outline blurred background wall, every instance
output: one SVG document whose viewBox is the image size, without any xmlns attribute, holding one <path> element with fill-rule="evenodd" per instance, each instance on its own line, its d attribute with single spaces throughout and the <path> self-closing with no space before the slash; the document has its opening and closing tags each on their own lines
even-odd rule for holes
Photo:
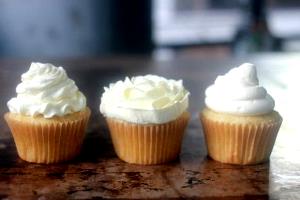
<svg viewBox="0 0 300 200">
<path fill-rule="evenodd" d="M 200 46 L 203 50 L 201 55 L 208 56 L 214 54 L 214 56 L 228 54 L 235 56 L 244 55 L 251 53 L 266 51 L 300 51 L 299 41 L 300 37 L 300 1 L 294 0 L 233 0 L 229 1 L 213 0 L 188 0 L 184 1 L 176 0 L 170 0 L 162 1 L 156 0 L 153 9 L 154 15 L 154 40 L 157 46 L 168 54 L 170 49 L 175 49 L 189 53 L 199 55 Z"/>
<path fill-rule="evenodd" d="M 89 57 L 120 54 L 152 54 L 158 57 L 184 53 L 207 56 L 212 54 L 217 55 L 235 56 L 262 51 L 300 51 L 300 1 L 294 0 L 234 0 L 230 1 L 214 0 L 133 0 L 129 1 L 111 0 L 30 0 L 25 1 L 17 0 L 0 0 L 0 57 L 32 58 Z"/>
<path fill-rule="evenodd" d="M 19 0 L 0 0 L 0 57 L 67 57 L 90 56 L 104 55 L 116 53 L 142 53 L 149 52 L 151 48 L 151 2 L 147 0 L 141 1 L 131 1 L 105 0 L 34 0 L 23 1 Z"/>
</svg>

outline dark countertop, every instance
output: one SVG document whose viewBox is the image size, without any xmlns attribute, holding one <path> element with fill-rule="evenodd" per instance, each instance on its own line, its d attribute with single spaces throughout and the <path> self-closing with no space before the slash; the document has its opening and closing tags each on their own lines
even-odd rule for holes
<svg viewBox="0 0 300 200">
<path fill-rule="evenodd" d="M 0 121 L 0 198 L 17 199 L 71 199 L 116 198 L 189 198 L 218 199 L 300 199 L 300 137 L 297 117 L 299 97 L 299 73 L 298 66 L 300 62 L 300 54 L 265 54 L 258 56 L 252 56 L 246 59 L 217 59 L 178 58 L 167 61 L 154 61 L 149 58 L 117 57 L 98 59 L 61 60 L 48 61 L 64 66 L 68 73 L 87 97 L 89 106 L 92 110 L 92 116 L 88 127 L 87 134 L 80 156 L 74 160 L 66 163 L 46 165 L 28 163 L 18 158 L 15 146 L 9 130 L 2 117 Z M 191 93 L 190 110 L 192 116 L 185 135 L 180 156 L 177 160 L 164 165 L 144 166 L 128 164 L 118 159 L 114 153 L 107 128 L 98 109 L 103 86 L 129 75 L 153 73 L 170 78 L 183 79 L 185 85 Z M 231 68 L 245 61 L 257 64 L 260 81 L 276 99 L 276 108 L 284 118 L 270 161 L 260 165 L 243 166 L 223 164 L 212 160 L 206 156 L 206 148 L 198 115 L 204 104 L 204 89 L 213 82 L 217 75 L 227 72 Z M 0 106 L 0 114 L 7 112 L 6 102 L 15 95 L 15 87 L 20 81 L 20 75 L 28 69 L 30 62 L 19 60 L 0 60 L 0 83 L 1 87 Z"/>
</svg>

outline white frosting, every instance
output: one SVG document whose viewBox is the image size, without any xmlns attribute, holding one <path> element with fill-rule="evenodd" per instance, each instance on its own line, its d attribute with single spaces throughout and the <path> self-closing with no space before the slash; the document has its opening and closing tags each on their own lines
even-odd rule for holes
<svg viewBox="0 0 300 200">
<path fill-rule="evenodd" d="M 274 108 L 274 101 L 272 97 L 267 93 L 266 89 L 259 85 L 255 66 L 249 63 L 245 63 L 240 66 L 236 68 L 231 69 L 228 73 L 222 76 L 218 76 L 213 85 L 209 86 L 205 92 L 206 96 L 205 101 L 207 107 L 213 110 L 218 112 L 222 112 L 234 114 L 247 115 L 258 115 L 267 113 L 271 112 Z"/>
<path fill-rule="evenodd" d="M 28 71 L 21 76 L 21 83 L 16 87 L 17 97 L 10 99 L 7 104 L 10 112 L 17 113 L 25 115 L 34 116 L 41 114 L 46 118 L 50 118 L 54 116 L 63 116 L 67 114 L 79 111 L 86 107 L 86 98 L 78 89 L 73 80 L 69 79 L 65 71 L 62 67 L 56 67 L 51 64 L 32 63 Z"/>
<path fill-rule="evenodd" d="M 118 119 L 133 123 L 146 124 L 152 124 L 150 123 L 159 124 L 164 123 L 177 119 L 188 107 L 188 99 L 189 93 L 183 86 L 182 81 L 170 80 L 165 79 L 165 78 L 153 75 L 147 75 L 145 76 L 138 76 L 131 79 L 127 78 L 123 81 L 119 81 L 104 88 L 105 92 L 102 94 L 100 107 L 100 111 L 104 116 Z"/>
</svg>

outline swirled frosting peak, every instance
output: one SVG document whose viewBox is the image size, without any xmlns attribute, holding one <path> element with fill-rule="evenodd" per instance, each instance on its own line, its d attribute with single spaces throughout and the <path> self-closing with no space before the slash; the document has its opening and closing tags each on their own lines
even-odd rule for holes
<svg viewBox="0 0 300 200">
<path fill-rule="evenodd" d="M 148 75 L 144 76 L 137 76 L 130 79 L 128 77 L 123 81 L 118 81 L 104 88 L 105 92 L 102 94 L 100 108 L 100 112 L 107 117 L 114 118 L 134 123 L 147 124 L 154 123 L 156 124 L 163 123 L 174 120 L 182 114 L 187 109 L 189 92 L 183 87 L 182 81 L 170 80 L 154 75 Z"/>
<path fill-rule="evenodd" d="M 73 80 L 69 79 L 65 71 L 62 67 L 56 67 L 52 64 L 32 63 L 28 71 L 21 76 L 21 83 L 16 87 L 17 96 L 9 100 L 7 104 L 10 112 L 17 113 L 25 115 L 34 116 L 41 114 L 46 118 L 50 118 L 54 116 L 61 116 L 82 110 L 86 107 L 86 98 L 78 89 Z"/>
<path fill-rule="evenodd" d="M 247 115 L 258 115 L 267 113 L 271 112 L 274 108 L 274 102 L 273 98 L 269 95 L 264 87 L 259 86 L 259 82 L 257 76 L 256 69 L 254 65 L 249 63 L 245 63 L 240 66 L 232 69 L 226 74 L 221 76 L 218 76 L 213 85 L 208 87 L 205 92 L 206 96 L 205 101 L 207 107 L 213 110 L 218 112 L 222 112 L 234 114 Z"/>
</svg>

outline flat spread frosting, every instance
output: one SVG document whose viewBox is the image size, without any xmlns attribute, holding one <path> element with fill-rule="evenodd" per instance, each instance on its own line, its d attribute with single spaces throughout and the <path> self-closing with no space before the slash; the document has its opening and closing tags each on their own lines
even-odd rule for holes
<svg viewBox="0 0 300 200">
<path fill-rule="evenodd" d="M 100 111 L 104 116 L 118 119 L 133 123 L 146 124 L 153 123 L 157 124 L 164 123 L 174 120 L 180 116 L 188 107 L 188 99 L 189 93 L 183 86 L 182 81 L 170 80 L 154 75 L 148 75 L 144 76 L 137 76 L 130 79 L 128 77 L 123 81 L 118 81 L 115 83 L 109 85 L 109 87 L 104 87 L 105 92 L 102 94 L 100 106 Z"/>
<path fill-rule="evenodd" d="M 67 114 L 79 111 L 86 107 L 86 98 L 78 89 L 73 80 L 69 79 L 65 71 L 62 67 L 55 67 L 54 65 L 47 63 L 46 64 L 40 63 L 32 63 L 28 71 L 21 76 L 21 83 L 16 87 L 17 96 L 9 100 L 7 104 L 10 112 L 17 113 L 25 115 L 34 116 L 41 114 L 46 118 L 50 118 L 54 116 L 63 116 Z"/>
<path fill-rule="evenodd" d="M 205 94 L 206 95 L 205 102 L 206 106 L 211 109 L 218 112 L 222 112 L 234 114 L 247 115 L 258 115 L 267 113 L 271 112 L 274 108 L 275 104 L 273 98 L 269 95 L 264 87 L 259 86 L 259 82 L 257 77 L 256 68 L 253 64 L 245 63 L 240 66 L 232 69 L 224 75 L 218 76 L 213 85 L 210 86 L 206 89 Z"/>
</svg>

